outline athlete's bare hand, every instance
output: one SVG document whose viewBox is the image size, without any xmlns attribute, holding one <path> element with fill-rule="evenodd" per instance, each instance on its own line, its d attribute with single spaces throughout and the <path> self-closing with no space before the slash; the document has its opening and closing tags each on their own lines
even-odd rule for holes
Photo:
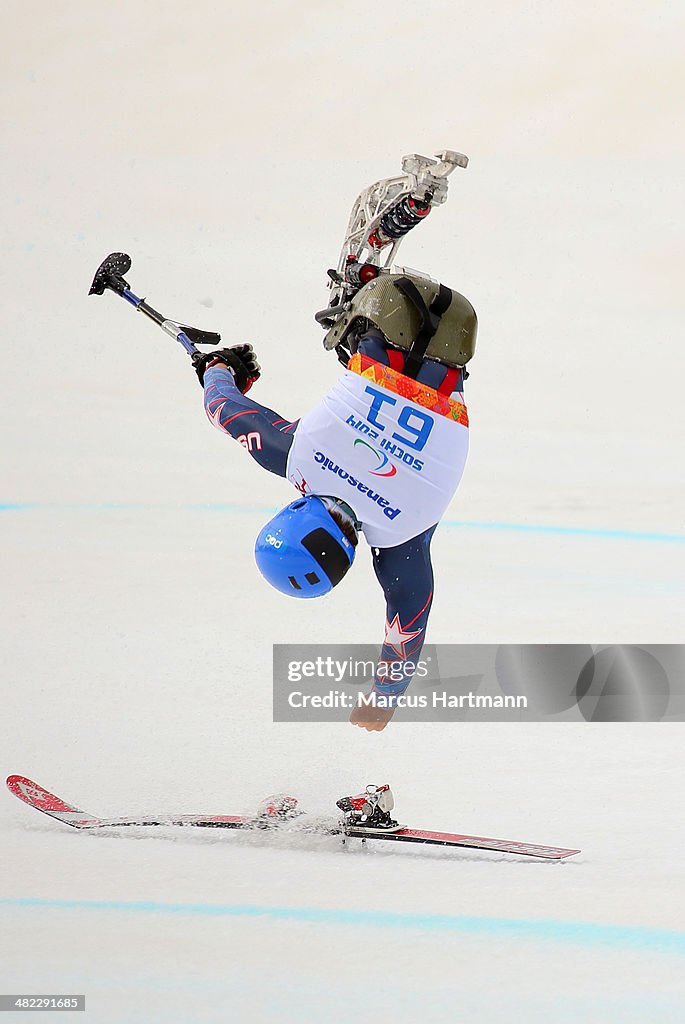
<svg viewBox="0 0 685 1024">
<path fill-rule="evenodd" d="M 354 708 L 350 716 L 350 722 L 355 725 L 370 731 L 383 731 L 394 714 L 394 708 L 389 709 L 362 705 Z"/>
</svg>

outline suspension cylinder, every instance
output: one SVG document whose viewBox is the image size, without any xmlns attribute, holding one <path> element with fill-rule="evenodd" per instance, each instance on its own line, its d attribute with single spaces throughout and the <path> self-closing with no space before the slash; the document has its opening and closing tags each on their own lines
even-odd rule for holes
<svg viewBox="0 0 685 1024">
<path fill-rule="evenodd" d="M 383 215 L 377 228 L 369 235 L 368 243 L 371 248 L 378 250 L 404 236 L 427 216 L 431 209 L 430 202 L 417 199 L 412 196 L 405 196 Z"/>
</svg>

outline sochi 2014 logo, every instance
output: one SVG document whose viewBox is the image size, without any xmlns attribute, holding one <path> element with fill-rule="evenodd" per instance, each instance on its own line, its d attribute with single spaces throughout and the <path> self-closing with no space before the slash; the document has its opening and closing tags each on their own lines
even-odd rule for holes
<svg viewBox="0 0 685 1024">
<path fill-rule="evenodd" d="M 418 458 L 411 452 L 407 450 L 408 440 L 404 440 L 405 447 L 386 437 L 379 438 L 379 431 L 372 428 L 364 419 L 357 419 L 354 415 L 350 415 L 345 423 L 364 436 L 369 439 L 355 438 L 354 446 L 361 444 L 372 451 L 374 455 L 378 460 L 378 465 L 372 470 L 367 471 L 374 475 L 388 478 L 394 476 L 397 471 L 395 462 L 400 462 L 417 472 L 422 472 L 424 467 L 424 461 Z M 377 441 L 378 447 L 374 445 L 369 441 Z M 400 435 L 394 434 L 394 438 L 400 439 Z"/>
<path fill-rule="evenodd" d="M 391 477 L 395 475 L 397 471 L 397 467 L 390 463 L 388 456 L 361 438 L 357 438 L 354 442 L 354 447 L 361 445 L 370 450 L 376 456 L 379 461 L 377 467 L 369 471 L 370 474 L 381 477 Z"/>
</svg>

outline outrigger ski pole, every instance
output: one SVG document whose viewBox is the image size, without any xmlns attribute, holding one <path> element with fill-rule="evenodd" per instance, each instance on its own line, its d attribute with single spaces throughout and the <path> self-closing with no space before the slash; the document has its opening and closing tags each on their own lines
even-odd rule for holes
<svg viewBox="0 0 685 1024">
<path fill-rule="evenodd" d="M 137 297 L 131 290 L 123 275 L 127 273 L 131 266 L 131 257 L 124 253 L 112 253 L 106 257 L 97 270 L 88 294 L 102 295 L 106 289 L 112 290 L 162 328 L 165 333 L 179 342 L 191 357 L 201 355 L 195 345 L 217 345 L 221 339 L 220 334 L 203 330 L 179 323 L 165 317 L 146 302 L 144 298 Z"/>
</svg>

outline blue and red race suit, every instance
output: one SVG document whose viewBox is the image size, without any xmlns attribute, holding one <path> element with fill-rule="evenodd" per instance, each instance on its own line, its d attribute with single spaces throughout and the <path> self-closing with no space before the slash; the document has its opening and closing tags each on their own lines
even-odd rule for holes
<svg viewBox="0 0 685 1024">
<path fill-rule="evenodd" d="M 375 692 L 391 697 L 404 693 L 410 683 L 424 642 L 427 623 L 433 598 L 433 572 L 429 545 L 437 524 L 435 520 L 415 535 L 395 545 L 378 546 L 370 539 L 375 574 L 383 590 L 386 602 L 385 632 L 374 685 Z M 204 403 L 207 416 L 216 427 L 239 441 L 262 468 L 279 476 L 294 479 L 289 459 L 300 420 L 291 421 L 240 393 L 228 368 L 215 364 L 206 370 L 204 378 Z M 463 374 L 431 361 L 425 361 L 416 379 L 427 395 L 442 395 L 439 401 L 449 403 L 454 418 L 461 416 L 461 427 L 467 426 L 463 401 L 452 401 L 450 394 L 462 400 Z M 360 340 L 358 353 L 366 360 L 384 367 L 394 366 L 390 372 L 398 372 L 398 352 L 388 351 L 379 332 L 371 331 Z M 347 500 L 358 514 L 360 510 L 338 480 L 331 477 L 333 487 L 323 492 Z M 461 462 L 456 475 L 457 483 L 465 460 L 464 436 L 460 434 Z M 410 402 L 410 416 L 426 416 L 422 409 Z M 365 498 L 376 493 L 364 487 Z M 393 444 L 386 449 L 394 454 L 398 447 Z M 413 420 L 404 417 L 411 431 Z M 402 380 L 413 386 L 414 382 L 402 376 Z M 413 488 L 422 486 L 416 481 Z M 297 485 L 306 494 L 306 488 Z"/>
</svg>

